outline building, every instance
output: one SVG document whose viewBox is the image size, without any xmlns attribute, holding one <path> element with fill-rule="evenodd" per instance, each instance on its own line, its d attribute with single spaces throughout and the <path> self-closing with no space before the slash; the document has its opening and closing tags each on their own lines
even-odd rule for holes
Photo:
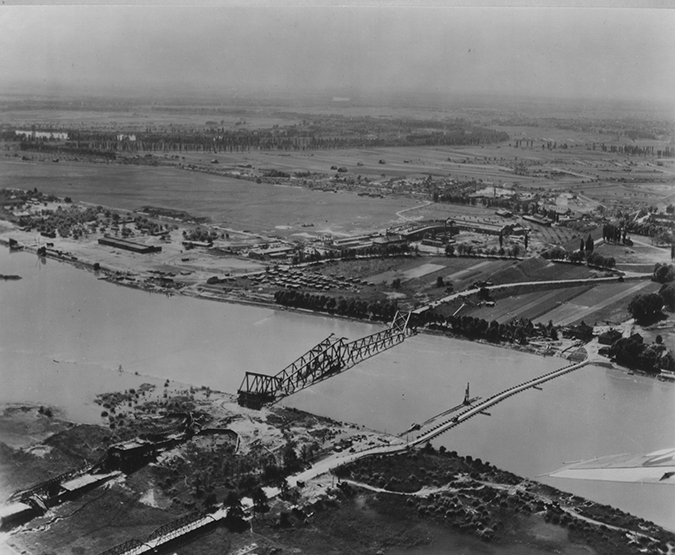
<svg viewBox="0 0 675 555">
<path fill-rule="evenodd" d="M 605 345 L 612 345 L 616 341 L 622 337 L 622 334 L 618 331 L 614 329 L 611 329 L 603 333 L 598 336 L 598 343 Z"/>
<path fill-rule="evenodd" d="M 213 243 L 209 242 L 197 241 L 191 241 L 187 240 L 182 242 L 182 245 L 187 248 L 185 249 L 200 248 L 209 248 L 213 247 Z"/>
<path fill-rule="evenodd" d="M 527 221 L 528 221 L 544 226 L 550 226 L 552 222 L 549 218 L 536 216 L 532 215 L 525 215 L 521 217 Z"/>
<path fill-rule="evenodd" d="M 147 245 L 124 239 L 110 237 L 106 235 L 98 240 L 99 244 L 122 249 L 142 254 L 148 254 L 162 251 L 162 247 L 160 246 Z"/>
<path fill-rule="evenodd" d="M 67 132 L 36 131 L 34 130 L 15 130 L 16 136 L 21 136 L 26 138 L 31 137 L 33 140 L 38 139 L 68 140 L 69 137 Z"/>
<path fill-rule="evenodd" d="M 386 246 L 398 246 L 402 245 L 407 244 L 406 240 L 402 235 L 398 234 L 389 234 L 384 236 L 376 237 L 372 240 L 372 245 L 381 247 Z"/>
<path fill-rule="evenodd" d="M 42 512 L 29 504 L 18 501 L 6 505 L 0 506 L 0 530 L 7 530 L 24 523 L 30 520 Z"/>
<path fill-rule="evenodd" d="M 296 249 L 292 246 L 285 245 L 276 247 L 261 249 L 263 248 L 254 249 L 249 252 L 249 257 L 260 260 L 269 259 L 285 258 L 292 254 Z"/>
<path fill-rule="evenodd" d="M 583 321 L 576 325 L 571 325 L 563 328 L 563 336 L 566 337 L 586 341 L 590 341 L 593 337 L 593 328 Z"/>
</svg>

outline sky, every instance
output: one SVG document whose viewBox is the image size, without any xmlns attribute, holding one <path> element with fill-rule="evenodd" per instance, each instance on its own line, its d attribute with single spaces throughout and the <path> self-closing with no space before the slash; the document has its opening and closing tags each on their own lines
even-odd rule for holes
<svg viewBox="0 0 675 555">
<path fill-rule="evenodd" d="M 392 93 L 448 95 L 459 94 L 500 94 L 532 97 L 651 100 L 665 101 L 675 99 L 675 9 L 585 8 L 412 7 L 376 6 L 365 7 L 295 6 L 276 7 L 210 6 L 11 6 L 0 7 L 0 90 L 21 85 L 22 89 L 47 92 L 124 90 L 161 95 L 191 91 L 230 94 L 319 94 L 351 96 Z"/>
</svg>

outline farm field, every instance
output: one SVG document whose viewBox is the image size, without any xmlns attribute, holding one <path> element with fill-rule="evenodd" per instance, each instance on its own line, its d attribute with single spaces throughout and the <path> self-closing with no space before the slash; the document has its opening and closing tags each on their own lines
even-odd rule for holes
<svg viewBox="0 0 675 555">
<path fill-rule="evenodd" d="M 366 277 L 368 281 L 375 283 L 389 283 L 394 279 L 399 278 L 403 283 L 410 282 L 409 285 L 417 289 L 423 290 L 429 287 L 435 287 L 437 277 L 442 277 L 447 285 L 453 284 L 455 291 L 464 289 L 477 280 L 490 279 L 493 275 L 501 270 L 514 264 L 514 260 L 500 260 L 490 259 L 486 260 L 467 257 L 424 257 L 410 260 L 400 265 L 390 268 L 386 271 Z"/>
<path fill-rule="evenodd" d="M 548 261 L 542 258 L 531 258 L 515 263 L 511 260 L 511 264 L 491 267 L 489 273 L 486 270 L 482 279 L 488 279 L 496 284 L 535 281 L 544 281 L 564 279 L 566 280 L 575 279 L 583 279 L 591 277 L 595 274 L 585 266 L 580 266 L 569 264 L 561 264 Z"/>
<path fill-rule="evenodd" d="M 465 312 L 474 317 L 482 318 L 489 321 L 495 320 L 500 323 L 504 323 L 521 318 L 539 321 L 540 317 L 563 303 L 566 303 L 590 289 L 593 286 L 579 286 L 555 289 L 548 291 L 537 291 L 520 295 L 509 295 L 503 298 L 497 298 L 495 306 L 491 307 L 484 306 L 474 310 Z"/>
<path fill-rule="evenodd" d="M 532 321 L 546 323 L 551 319 L 555 325 L 567 325 L 576 324 L 582 321 L 590 325 L 607 321 L 618 323 L 629 318 L 626 308 L 631 298 L 638 294 L 652 293 L 658 290 L 659 284 L 646 280 L 639 281 L 628 281 L 621 283 L 601 284 L 569 301 L 545 313 Z"/>
</svg>

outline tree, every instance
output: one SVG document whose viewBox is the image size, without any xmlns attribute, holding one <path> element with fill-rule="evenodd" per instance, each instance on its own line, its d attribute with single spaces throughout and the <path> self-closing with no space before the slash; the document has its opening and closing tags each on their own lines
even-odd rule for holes
<svg viewBox="0 0 675 555">
<path fill-rule="evenodd" d="M 287 442 L 284 448 L 283 453 L 283 460 L 284 470 L 287 472 L 294 472 L 300 468 L 300 461 L 295 450 L 294 446 L 291 442 Z"/>
<path fill-rule="evenodd" d="M 283 497 L 288 493 L 290 489 L 290 485 L 285 477 L 279 477 L 279 478 L 276 485 L 279 489 L 282 497 Z"/>
<path fill-rule="evenodd" d="M 570 253 L 569 260 L 574 263 L 581 263 L 583 259 L 583 256 L 581 252 L 577 251 Z"/>
<path fill-rule="evenodd" d="M 660 355 L 657 349 L 653 348 L 655 346 L 648 346 L 642 350 L 638 357 L 637 363 L 639 368 L 649 373 L 659 373 L 659 361 Z"/>
<path fill-rule="evenodd" d="M 675 284 L 669 283 L 661 286 L 658 293 L 667 309 L 671 311 L 675 311 Z"/>
<path fill-rule="evenodd" d="M 644 348 L 642 341 L 632 337 L 628 337 L 626 338 L 621 338 L 613 343 L 610 349 L 610 353 L 616 360 L 620 364 L 625 366 L 634 368 L 637 367 L 638 362 L 638 358 Z"/>
<path fill-rule="evenodd" d="M 252 499 L 255 509 L 259 512 L 263 512 L 268 506 L 267 504 L 268 498 L 264 490 L 260 486 L 252 492 Z"/>
<path fill-rule="evenodd" d="M 675 280 L 675 270 L 671 264 L 660 263 L 656 263 L 654 267 L 653 275 L 651 280 L 661 283 L 667 283 Z"/>
<path fill-rule="evenodd" d="M 445 284 L 442 276 L 437 276 L 436 283 L 436 287 L 444 287 Z"/>
<path fill-rule="evenodd" d="M 217 498 L 215 492 L 210 492 L 206 497 L 203 504 L 204 508 L 207 513 L 213 512 L 217 505 Z"/>
<path fill-rule="evenodd" d="M 228 494 L 224 503 L 228 510 L 225 522 L 226 526 L 231 530 L 236 531 L 242 531 L 249 527 L 248 526 L 244 519 L 245 513 L 242 505 L 240 496 L 234 491 L 230 491 Z"/>
<path fill-rule="evenodd" d="M 659 294 L 652 293 L 642 295 L 638 294 L 631 300 L 628 306 L 628 310 L 632 317 L 640 324 L 650 324 L 662 318 L 663 299 Z"/>
<path fill-rule="evenodd" d="M 232 490 L 228 492 L 225 501 L 225 505 L 228 509 L 228 516 L 239 517 L 243 517 L 243 508 L 241 502 L 241 498 L 236 491 Z"/>
</svg>

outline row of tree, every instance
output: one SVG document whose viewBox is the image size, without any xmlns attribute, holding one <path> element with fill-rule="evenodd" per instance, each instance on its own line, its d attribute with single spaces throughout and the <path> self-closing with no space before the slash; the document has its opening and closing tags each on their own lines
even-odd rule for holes
<svg viewBox="0 0 675 555">
<path fill-rule="evenodd" d="M 625 226 L 617 225 L 608 223 L 603 225 L 602 233 L 603 239 L 606 242 L 616 243 L 623 242 L 625 245 L 627 238 L 627 230 Z"/>
<path fill-rule="evenodd" d="M 580 239 L 580 246 L 579 251 L 582 252 L 586 252 L 587 255 L 592 254 L 594 250 L 594 243 L 593 239 L 590 234 L 589 234 L 586 240 Z"/>
<path fill-rule="evenodd" d="M 672 228 L 672 224 L 664 224 L 651 221 L 643 222 L 634 221 L 627 223 L 626 230 L 631 233 L 660 239 L 656 242 L 665 243 L 672 243 L 673 239 Z"/>
<path fill-rule="evenodd" d="M 586 261 L 589 266 L 611 269 L 615 267 L 617 261 L 612 257 L 605 257 L 597 253 L 578 250 L 570 253 L 562 247 L 558 246 L 548 251 L 542 252 L 542 257 L 547 259 L 564 261 L 565 260 L 576 264 L 580 264 Z"/>
<path fill-rule="evenodd" d="M 453 256 L 455 255 L 464 256 L 485 255 L 496 256 L 519 257 L 527 248 L 528 237 L 525 235 L 525 247 L 521 246 L 520 244 L 516 243 L 509 247 L 504 248 L 503 246 L 498 247 L 482 248 L 476 247 L 470 244 L 466 244 L 460 243 L 455 245 L 451 244 L 446 245 L 445 250 L 446 256 Z"/>
<path fill-rule="evenodd" d="M 417 323 L 426 325 L 430 328 L 454 333 L 472 339 L 483 339 L 496 343 L 504 341 L 526 345 L 530 339 L 536 337 L 548 338 L 558 340 L 558 331 L 551 321 L 547 325 L 539 324 L 535 325 L 531 320 L 522 318 L 513 320 L 507 323 L 500 323 L 495 320 L 489 322 L 485 319 L 468 316 L 445 315 L 429 310 L 421 314 Z"/>
<path fill-rule="evenodd" d="M 323 251 L 314 250 L 310 251 L 299 251 L 294 254 L 291 263 L 296 264 L 308 262 L 316 262 L 322 260 L 347 259 L 352 259 L 358 256 L 395 256 L 408 254 L 414 249 L 407 243 L 399 243 L 395 244 L 373 245 L 361 248 L 351 248 L 340 251 L 332 249 L 327 249 Z"/>
<path fill-rule="evenodd" d="M 610 269 L 615 267 L 616 263 L 615 259 L 612 257 L 605 257 L 597 253 L 592 253 L 586 256 L 586 261 L 589 266 L 594 266 L 602 268 L 606 268 Z M 576 262 L 572 256 L 570 258 L 571 261 Z"/>
<path fill-rule="evenodd" d="M 69 130 L 70 141 L 65 144 L 52 144 L 25 136 L 21 141 L 21 149 L 55 152 L 64 149 L 90 149 L 101 156 L 105 152 L 112 154 L 117 151 L 130 152 L 210 152 L 214 153 L 257 150 L 291 150 L 352 148 L 361 147 L 403 146 L 475 145 L 505 142 L 510 137 L 505 132 L 458 122 L 451 124 L 445 123 L 438 130 L 428 131 L 429 122 L 425 122 L 426 130 L 415 131 L 409 122 L 388 121 L 383 129 L 372 129 L 378 123 L 370 121 L 360 127 L 358 121 L 344 120 L 340 126 L 319 125 L 307 127 L 290 126 L 251 130 L 240 128 L 235 130 L 221 129 L 214 135 L 213 130 L 168 130 L 164 132 L 142 132 L 134 134 L 134 141 L 130 136 L 97 131 Z"/>
<path fill-rule="evenodd" d="M 87 143 L 81 145 L 77 143 L 55 144 L 51 144 L 40 142 L 23 142 L 18 146 L 23 151 L 35 151 L 51 155 L 58 154 L 62 154 L 86 156 L 93 156 L 110 160 L 116 160 L 116 153 L 100 148 L 92 147 Z"/>
<path fill-rule="evenodd" d="M 275 302 L 283 306 L 306 309 L 362 319 L 370 319 L 390 322 L 398 310 L 397 301 L 384 300 L 368 301 L 357 300 L 353 298 L 347 299 L 341 296 L 337 298 L 330 296 L 283 289 L 275 292 Z"/>
</svg>

